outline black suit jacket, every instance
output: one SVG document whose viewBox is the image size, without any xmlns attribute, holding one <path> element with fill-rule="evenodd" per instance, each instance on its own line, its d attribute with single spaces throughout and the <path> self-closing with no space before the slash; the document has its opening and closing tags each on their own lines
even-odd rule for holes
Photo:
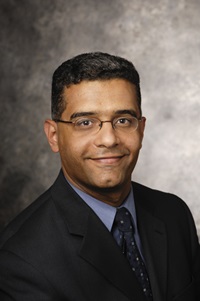
<svg viewBox="0 0 200 301">
<path fill-rule="evenodd" d="M 130 267 L 110 233 L 95 214 L 74 191 L 67 183 L 61 171 L 52 187 L 41 196 L 15 219 L 1 235 L 0 246 L 0 301 L 7 301 L 65 301 L 142 301 L 146 300 Z M 139 184 L 133 183 L 133 188 L 138 219 L 138 225 L 143 247 L 146 262 L 155 301 L 195 301 L 200 300 L 200 252 L 195 227 L 190 213 L 185 203 L 175 196 L 150 189 Z"/>
</svg>

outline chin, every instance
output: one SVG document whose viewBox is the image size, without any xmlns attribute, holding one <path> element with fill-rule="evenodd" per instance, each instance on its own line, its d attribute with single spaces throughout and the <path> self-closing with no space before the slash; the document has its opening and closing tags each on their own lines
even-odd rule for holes
<svg viewBox="0 0 200 301">
<path fill-rule="evenodd" d="M 126 184 L 128 183 L 128 179 L 125 183 L 125 181 L 115 181 L 115 182 L 111 180 L 109 181 L 102 181 L 102 183 L 99 183 L 99 182 L 95 185 L 93 186 L 96 190 L 103 191 L 101 190 L 106 191 L 114 191 L 121 190 L 125 185 Z"/>
</svg>

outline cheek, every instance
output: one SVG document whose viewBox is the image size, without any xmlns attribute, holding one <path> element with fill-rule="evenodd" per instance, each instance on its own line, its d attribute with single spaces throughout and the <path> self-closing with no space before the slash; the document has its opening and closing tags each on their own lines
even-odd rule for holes
<svg viewBox="0 0 200 301">
<path fill-rule="evenodd" d="M 125 139 L 123 144 L 131 151 L 129 152 L 135 152 L 139 150 L 140 150 L 140 149 L 142 145 L 142 140 L 140 136 L 141 135 L 136 135 L 133 137 L 129 137 Z"/>
<path fill-rule="evenodd" d="M 69 135 L 62 137 L 59 142 L 59 148 L 60 154 L 62 158 L 63 159 L 71 165 L 73 160 L 73 164 L 76 162 L 80 162 L 89 148 L 89 143 L 85 140 L 87 139 L 82 139 L 74 137 L 73 138 L 73 133 L 70 135 Z"/>
</svg>

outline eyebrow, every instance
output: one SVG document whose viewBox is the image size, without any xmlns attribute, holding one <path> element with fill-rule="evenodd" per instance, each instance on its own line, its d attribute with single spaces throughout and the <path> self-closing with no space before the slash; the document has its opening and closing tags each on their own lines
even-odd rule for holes
<svg viewBox="0 0 200 301">
<path fill-rule="evenodd" d="M 73 113 L 70 117 L 70 121 L 71 120 L 78 117 L 89 116 L 93 116 L 98 114 L 97 112 L 87 111 L 89 112 L 85 111 L 87 112 L 77 112 Z M 123 110 L 118 110 L 114 112 L 117 115 L 130 115 L 134 117 L 137 117 L 137 115 L 135 111 L 131 109 L 129 110 L 125 109 Z"/>
<path fill-rule="evenodd" d="M 127 115 L 125 114 L 130 115 L 134 116 L 132 117 L 137 117 L 137 115 L 136 111 L 135 111 L 131 109 L 130 110 L 124 109 L 126 110 L 118 110 L 114 113 L 118 114 Z"/>
<path fill-rule="evenodd" d="M 97 114 L 94 112 L 75 112 L 77 113 L 73 113 L 70 117 L 70 120 L 78 117 L 87 116 L 91 116 Z"/>
</svg>

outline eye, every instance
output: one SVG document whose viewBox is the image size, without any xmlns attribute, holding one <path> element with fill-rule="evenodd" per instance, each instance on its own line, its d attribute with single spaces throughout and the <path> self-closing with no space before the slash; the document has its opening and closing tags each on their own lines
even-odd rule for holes
<svg viewBox="0 0 200 301">
<path fill-rule="evenodd" d="M 128 126 L 132 124 L 132 119 L 127 117 L 119 117 L 121 118 L 117 118 L 115 122 L 116 125 L 119 126 Z"/>
<path fill-rule="evenodd" d="M 95 122 L 93 119 L 83 118 L 79 118 L 81 119 L 77 119 L 75 122 L 75 126 L 78 127 L 83 127 L 88 128 L 93 126 Z"/>
</svg>

